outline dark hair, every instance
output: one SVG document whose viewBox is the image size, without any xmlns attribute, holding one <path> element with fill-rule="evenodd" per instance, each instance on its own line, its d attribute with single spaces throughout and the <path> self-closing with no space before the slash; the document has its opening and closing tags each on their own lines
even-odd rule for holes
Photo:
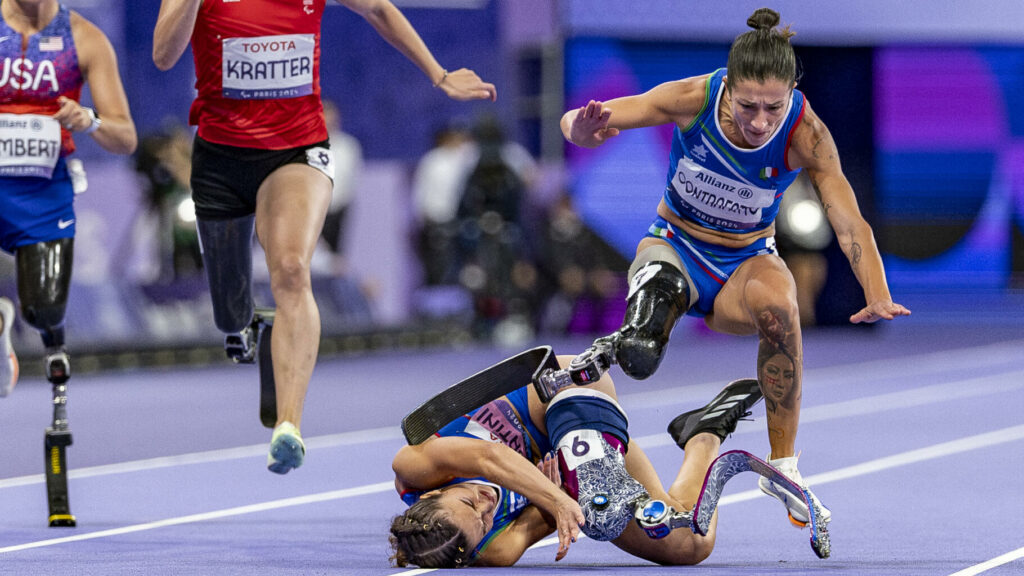
<svg viewBox="0 0 1024 576">
<path fill-rule="evenodd" d="M 411 564 L 424 568 L 456 568 L 468 565 L 472 560 L 473 550 L 469 547 L 466 535 L 459 530 L 449 519 L 438 498 L 423 498 L 407 509 L 405 513 L 394 517 L 391 524 L 389 541 L 394 552 L 390 559 L 400 568 Z"/>
<path fill-rule="evenodd" d="M 796 81 L 798 76 L 796 57 L 789 40 L 795 33 L 787 26 L 781 29 L 776 28 L 780 21 L 779 13 L 768 8 L 759 8 L 748 18 L 747 25 L 754 29 L 740 35 L 734 41 L 728 54 L 727 71 L 729 84 L 744 80 L 754 80 L 762 83 L 769 79 L 777 79 L 789 84 Z"/>
</svg>

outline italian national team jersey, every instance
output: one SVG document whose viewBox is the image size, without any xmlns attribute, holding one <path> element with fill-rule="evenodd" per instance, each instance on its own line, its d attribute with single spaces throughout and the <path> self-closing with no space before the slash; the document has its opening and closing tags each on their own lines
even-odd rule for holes
<svg viewBox="0 0 1024 576">
<path fill-rule="evenodd" d="M 39 32 L 25 38 L 0 19 L 0 141 L 0 176 L 33 177 L 51 178 L 59 158 L 73 152 L 75 148 L 70 131 L 64 128 L 52 117 L 60 108 L 57 97 L 64 96 L 78 102 L 84 78 L 79 69 L 77 53 L 71 31 L 70 12 L 66 6 L 60 5 L 54 18 Z"/>
<path fill-rule="evenodd" d="M 505 395 L 457 419 L 441 428 L 435 435 L 442 437 L 457 436 L 504 444 L 532 462 L 537 463 L 551 450 L 550 440 L 535 427 L 529 416 L 529 394 L 527 386 Z M 462 483 L 484 484 L 493 487 L 496 491 L 498 501 L 494 513 L 494 524 L 473 552 L 479 554 L 522 513 L 530 502 L 522 495 L 492 483 L 483 478 L 454 478 L 443 486 Z M 400 495 L 404 502 L 411 507 L 425 491 L 407 490 Z"/>
<path fill-rule="evenodd" d="M 198 126 L 198 136 L 210 142 L 241 147 L 277 150 L 304 146 L 328 139 L 320 101 L 320 28 L 325 0 L 206 0 L 201 4 L 191 40 L 197 78 L 196 85 L 198 94 L 190 109 L 190 123 Z"/>
<path fill-rule="evenodd" d="M 792 135 L 803 116 L 805 101 L 802 93 L 794 89 L 781 124 L 767 142 L 754 149 L 739 148 L 731 143 L 724 135 L 718 121 L 718 114 L 724 83 L 725 69 L 720 69 L 708 77 L 704 105 L 697 117 L 685 131 L 676 126 L 674 130 L 664 200 L 674 213 L 682 219 L 693 221 L 707 228 L 726 232 L 741 233 L 763 230 L 774 223 L 784 191 L 795 179 L 800 170 L 789 169 L 786 157 Z"/>
</svg>

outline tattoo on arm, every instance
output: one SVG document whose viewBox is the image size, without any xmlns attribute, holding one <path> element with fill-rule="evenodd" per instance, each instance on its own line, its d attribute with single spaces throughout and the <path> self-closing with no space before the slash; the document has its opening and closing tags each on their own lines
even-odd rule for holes
<svg viewBox="0 0 1024 576">
<path fill-rule="evenodd" d="M 858 242 L 854 241 L 851 245 L 849 259 L 852 267 L 855 269 L 858 267 L 862 257 L 862 248 Z"/>
<path fill-rule="evenodd" d="M 824 135 L 816 141 L 812 147 L 812 156 L 816 159 L 820 159 L 819 151 L 818 149 L 820 144 L 825 140 Z"/>
<path fill-rule="evenodd" d="M 808 178 L 811 184 L 812 188 L 820 201 L 821 198 L 821 192 L 819 182 L 821 177 L 816 173 L 812 173 L 808 170 Z"/>
<path fill-rule="evenodd" d="M 820 185 L 821 176 L 816 173 L 812 174 L 809 170 L 808 175 L 812 188 L 821 204 L 827 217 L 829 211 L 832 207 L 831 203 L 823 201 Z"/>
<path fill-rule="evenodd" d="M 836 159 L 836 150 L 834 146 L 829 146 L 830 141 L 827 134 L 822 136 L 816 141 L 812 147 L 812 156 L 816 159 L 820 159 L 824 158 L 830 161 Z M 819 147 L 825 142 L 825 146 L 819 152 Z"/>
</svg>

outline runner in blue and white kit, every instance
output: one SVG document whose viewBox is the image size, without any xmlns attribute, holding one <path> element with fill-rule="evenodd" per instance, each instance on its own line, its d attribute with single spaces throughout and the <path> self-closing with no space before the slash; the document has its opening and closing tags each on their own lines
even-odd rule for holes
<svg viewBox="0 0 1024 576">
<path fill-rule="evenodd" d="M 648 234 L 640 243 L 630 273 L 627 313 L 621 329 L 600 341 L 610 344 L 617 364 L 632 378 L 644 379 L 656 372 L 675 322 L 685 313 L 703 317 L 710 328 L 723 333 L 759 336 L 757 372 L 766 403 L 771 463 L 800 484 L 805 485 L 797 468 L 796 442 L 802 386 L 802 342 L 794 279 L 774 248 L 774 222 L 784 190 L 802 169 L 807 171 L 838 240 L 864 292 L 866 306 L 849 318 L 854 323 L 890 320 L 911 312 L 892 300 L 872 230 L 861 215 L 854 192 L 842 171 L 835 142 L 796 86 L 796 61 L 789 28 L 779 29 L 780 14 L 762 7 L 746 21 L 751 30 L 735 38 L 724 71 L 664 83 L 643 94 L 596 102 L 568 111 L 561 120 L 562 133 L 571 143 L 588 148 L 598 147 L 624 130 L 668 124 L 675 124 L 667 187 Z M 805 504 L 787 501 L 783 492 L 762 479 L 762 490 L 783 501 L 794 524 L 805 525 L 809 517 Z M 679 419 L 668 427 L 678 443 L 685 439 Z M 824 519 L 832 513 L 822 505 Z"/>
<path fill-rule="evenodd" d="M 530 416 L 530 397 L 532 389 L 524 386 L 511 394 L 506 395 L 479 408 L 445 426 L 437 433 L 436 437 L 467 438 L 503 444 L 534 465 L 539 464 L 549 457 L 551 446 L 546 435 L 540 431 Z M 485 530 L 481 539 L 473 548 L 473 556 L 478 555 L 523 512 L 530 501 L 524 496 L 482 477 L 470 478 L 455 477 L 438 486 L 425 490 L 402 485 L 400 489 L 401 499 L 411 507 L 425 494 L 460 485 L 465 495 L 484 502 L 488 513 L 480 528 Z"/>
<path fill-rule="evenodd" d="M 645 453 L 628 434 L 626 414 L 618 403 L 611 375 L 605 374 L 595 382 L 562 390 L 547 404 L 542 403 L 534 386 L 529 384 L 454 421 L 420 444 L 402 446 L 393 461 L 396 489 L 410 508 L 392 519 L 390 540 L 394 551 L 392 559 L 399 567 L 412 564 L 427 568 L 513 565 L 530 546 L 556 532 L 559 543 L 556 560 L 563 558 L 581 530 L 596 539 L 609 541 L 632 556 L 665 565 L 694 565 L 708 557 L 714 548 L 716 519 L 705 537 L 688 530 L 674 530 L 662 539 L 652 539 L 633 520 L 633 508 L 627 508 L 625 522 L 602 526 L 600 513 L 588 515 L 587 497 L 593 488 L 608 496 L 609 511 L 639 490 L 679 511 L 691 511 L 703 486 L 705 474 L 717 456 L 723 439 L 735 429 L 736 422 L 762 395 L 748 384 L 732 383 L 706 407 L 688 413 L 697 424 L 689 427 L 684 459 L 670 485 L 664 486 Z M 744 397 L 730 408 L 722 407 L 719 400 L 724 397 Z M 564 369 L 573 358 L 564 355 L 558 359 Z"/>
</svg>

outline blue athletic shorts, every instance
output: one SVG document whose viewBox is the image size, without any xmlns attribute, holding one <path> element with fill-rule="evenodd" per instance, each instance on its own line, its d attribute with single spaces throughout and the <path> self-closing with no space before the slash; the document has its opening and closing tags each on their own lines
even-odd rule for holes
<svg viewBox="0 0 1024 576">
<path fill-rule="evenodd" d="M 715 298 L 730 276 L 743 262 L 757 255 L 777 254 L 774 237 L 762 238 L 743 248 L 732 249 L 700 241 L 689 236 L 669 223 L 661 217 L 657 217 L 651 225 L 646 236 L 659 238 L 669 243 L 680 257 L 689 276 L 696 285 L 699 296 L 697 303 L 688 311 L 688 315 L 702 317 L 712 313 Z"/>
<path fill-rule="evenodd" d="M 75 237 L 75 215 L 73 207 L 74 193 L 64 157 L 58 161 L 51 179 L 32 177 L 0 177 L 0 248 L 11 254 L 19 247 L 64 238 Z"/>
</svg>

